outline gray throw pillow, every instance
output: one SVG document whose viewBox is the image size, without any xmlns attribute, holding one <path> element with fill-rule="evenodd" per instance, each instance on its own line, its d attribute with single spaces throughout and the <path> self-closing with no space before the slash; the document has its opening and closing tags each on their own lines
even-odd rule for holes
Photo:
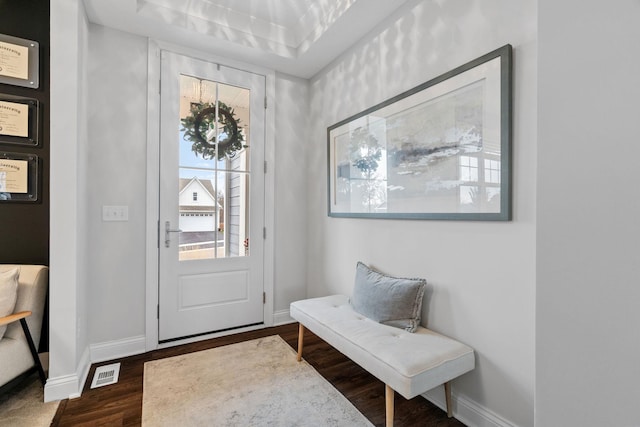
<svg viewBox="0 0 640 427">
<path fill-rule="evenodd" d="M 426 280 L 418 278 L 401 278 L 389 276 L 373 270 L 363 263 L 358 261 L 356 271 L 355 284 L 353 294 L 350 300 L 352 307 L 361 314 L 380 323 L 413 332 L 417 329 L 420 323 L 422 302 L 426 284 Z"/>
</svg>

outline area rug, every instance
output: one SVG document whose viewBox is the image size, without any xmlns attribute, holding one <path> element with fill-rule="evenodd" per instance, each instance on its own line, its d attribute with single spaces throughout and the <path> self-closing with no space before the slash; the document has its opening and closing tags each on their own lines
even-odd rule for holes
<svg viewBox="0 0 640 427">
<path fill-rule="evenodd" d="M 43 387 L 37 374 L 33 374 L 27 378 L 21 383 L 7 392 L 0 395 L 0 426 L 23 427 L 49 427 L 55 415 L 59 401 L 44 403 L 44 392 Z"/>
<path fill-rule="evenodd" d="M 298 426 L 373 426 L 370 422 L 339 392 L 305 361 L 297 362 L 295 351 L 278 335 L 267 337 L 193 353 L 145 363 L 144 372 L 142 423 L 143 427 L 168 426 Z"/>
</svg>

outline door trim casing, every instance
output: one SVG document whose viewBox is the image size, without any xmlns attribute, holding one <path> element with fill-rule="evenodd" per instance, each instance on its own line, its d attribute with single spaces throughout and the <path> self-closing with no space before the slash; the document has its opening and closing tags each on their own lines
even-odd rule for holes
<svg viewBox="0 0 640 427">
<path fill-rule="evenodd" d="M 147 129 L 146 198 L 146 235 L 145 312 L 145 346 L 147 351 L 255 329 L 273 326 L 274 295 L 275 243 L 273 238 L 275 234 L 275 99 L 275 71 L 205 53 L 188 48 L 156 40 L 149 39 L 148 46 Z M 267 231 L 264 243 L 264 291 L 266 295 L 264 308 L 264 321 L 263 325 L 210 334 L 159 344 L 158 327 L 158 311 L 159 295 L 158 291 L 159 275 L 159 265 L 158 248 L 160 236 L 159 229 L 159 198 L 160 152 L 159 148 L 160 132 L 160 50 L 164 50 L 264 76 L 266 99 L 268 107 L 265 112 L 265 160 L 268 166 L 265 175 L 265 226 Z"/>
</svg>

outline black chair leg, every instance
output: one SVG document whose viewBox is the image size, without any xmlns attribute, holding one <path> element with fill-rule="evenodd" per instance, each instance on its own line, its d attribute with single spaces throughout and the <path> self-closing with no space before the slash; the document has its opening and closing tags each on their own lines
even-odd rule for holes
<svg viewBox="0 0 640 427">
<path fill-rule="evenodd" d="M 26 319 L 22 318 L 20 321 L 22 328 L 27 339 L 28 344 L 38 372 L 41 381 L 44 386 L 46 382 L 46 376 L 43 368 L 38 354 L 31 335 L 26 322 Z"/>
</svg>

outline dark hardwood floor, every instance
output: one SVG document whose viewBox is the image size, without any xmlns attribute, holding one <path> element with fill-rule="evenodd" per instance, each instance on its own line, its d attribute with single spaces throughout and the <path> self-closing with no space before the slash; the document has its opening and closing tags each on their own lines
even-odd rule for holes
<svg viewBox="0 0 640 427">
<path fill-rule="evenodd" d="M 157 350 L 143 354 L 93 365 L 91 369 L 81 398 L 61 401 L 60 405 L 51 425 L 55 427 L 70 426 L 80 427 L 117 426 L 137 426 L 141 425 L 143 381 L 143 367 L 145 362 L 149 361 L 207 349 L 271 335 L 278 334 L 295 349 L 297 345 L 297 335 L 298 327 L 297 323 L 237 334 L 170 348 Z M 339 391 L 344 395 L 376 426 L 384 426 L 385 414 L 384 384 L 309 331 L 305 332 L 304 358 L 311 365 Z M 423 426 L 428 427 L 457 427 L 465 425 L 456 420 L 447 418 L 446 413 L 420 396 L 410 400 L 405 399 L 396 393 L 395 402 L 395 427 Z M 94 389 L 89 388 L 96 367 L 121 361 L 119 380 L 117 384 Z"/>
</svg>

